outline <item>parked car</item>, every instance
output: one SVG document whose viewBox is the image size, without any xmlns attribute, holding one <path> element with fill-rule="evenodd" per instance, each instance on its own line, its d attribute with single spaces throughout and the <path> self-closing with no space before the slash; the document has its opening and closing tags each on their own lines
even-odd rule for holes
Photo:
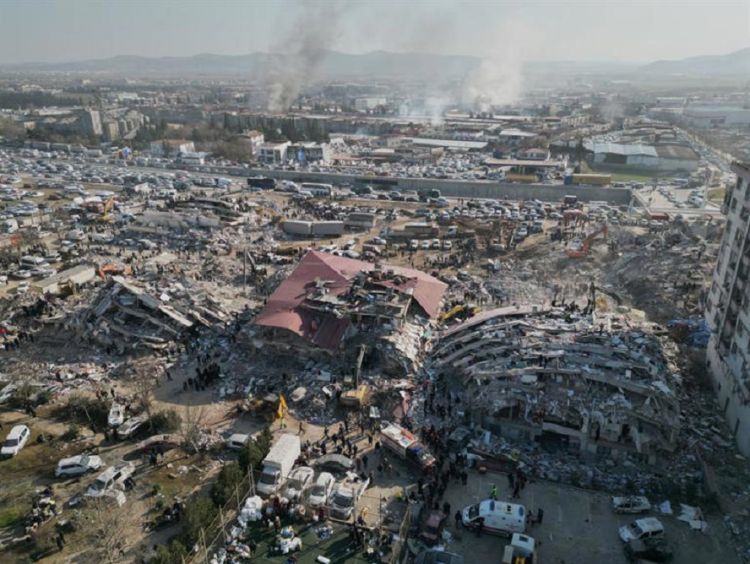
<svg viewBox="0 0 750 564">
<path fill-rule="evenodd" d="M 102 461 L 100 457 L 95 455 L 79 455 L 62 459 L 58 463 L 55 472 L 55 476 L 59 478 L 64 477 L 72 477 L 81 475 L 98 470 L 102 465 Z"/>
<path fill-rule="evenodd" d="M 330 507 L 331 516 L 338 519 L 349 520 L 353 514 L 357 503 L 363 493 L 369 484 L 369 478 L 362 481 L 358 478 L 355 480 L 344 480 L 337 485 L 331 496 Z"/>
<path fill-rule="evenodd" d="M 425 523 L 420 536 L 424 540 L 426 544 L 431 545 L 437 544 L 440 539 L 440 535 L 446 516 L 442 511 L 434 510 L 430 514 L 426 522 Z"/>
<path fill-rule="evenodd" d="M 352 459 L 340 454 L 330 454 L 319 457 L 313 464 L 317 467 L 327 469 L 338 472 L 343 472 L 353 470 L 355 465 Z"/>
<path fill-rule="evenodd" d="M 15 425 L 8 434 L 5 441 L 0 449 L 0 456 L 4 458 L 8 458 L 16 456 L 24 447 L 30 436 L 30 429 L 25 425 Z"/>
<path fill-rule="evenodd" d="M 232 449 L 237 450 L 241 450 L 245 448 L 249 442 L 250 438 L 248 434 L 236 433 L 228 437 L 226 441 L 226 447 Z"/>
<path fill-rule="evenodd" d="M 126 420 L 116 429 L 117 435 L 120 439 L 128 438 L 135 434 L 137 430 L 141 428 L 147 419 L 145 415 L 141 415 L 133 417 Z"/>
<path fill-rule="evenodd" d="M 464 557 L 460 555 L 448 552 L 444 550 L 436 549 L 430 549 L 421 553 L 416 557 L 415 564 L 464 564 Z"/>
<path fill-rule="evenodd" d="M 283 496 L 290 500 L 295 501 L 302 499 L 306 489 L 311 485 L 314 477 L 314 471 L 311 467 L 303 466 L 292 470 L 287 479 Z"/>
<path fill-rule="evenodd" d="M 664 529 L 662 524 L 656 517 L 649 517 L 636 520 L 628 525 L 620 527 L 619 532 L 620 539 L 626 543 L 632 540 L 640 540 L 664 536 Z"/>
<path fill-rule="evenodd" d="M 86 497 L 100 497 L 106 495 L 106 492 L 114 489 L 118 489 L 122 490 L 126 489 L 126 481 L 131 478 L 135 470 L 135 465 L 131 462 L 123 462 L 104 470 L 96 479 L 87 490 L 85 494 Z"/>
<path fill-rule="evenodd" d="M 611 498 L 613 510 L 617 513 L 642 513 L 651 510 L 651 505 L 648 499 L 643 496 L 615 496 Z"/>
<path fill-rule="evenodd" d="M 316 509 L 327 504 L 330 496 L 335 484 L 335 478 L 331 473 L 325 472 L 321 472 L 315 482 L 311 487 L 308 494 L 307 503 L 310 508 Z"/>
<path fill-rule="evenodd" d="M 120 426 L 124 422 L 125 416 L 124 410 L 124 406 L 114 402 L 111 406 L 108 416 L 108 422 L 109 426 L 115 428 Z"/>
<path fill-rule="evenodd" d="M 640 540 L 631 540 L 625 546 L 625 552 L 630 562 L 641 562 L 645 561 L 652 562 L 665 562 L 670 561 L 673 557 L 673 552 L 666 540 L 659 537 Z"/>
</svg>

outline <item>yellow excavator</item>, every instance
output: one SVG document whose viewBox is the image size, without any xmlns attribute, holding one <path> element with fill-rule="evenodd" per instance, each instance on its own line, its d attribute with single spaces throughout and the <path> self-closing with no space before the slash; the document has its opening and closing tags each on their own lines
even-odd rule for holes
<svg viewBox="0 0 750 564">
<path fill-rule="evenodd" d="M 480 308 L 473 306 L 469 306 L 462 304 L 460 304 L 455 306 L 449 310 L 443 313 L 440 317 L 440 321 L 444 324 L 455 317 L 461 317 L 466 318 L 471 317 L 475 315 L 481 311 Z"/>
<path fill-rule="evenodd" d="M 101 215 L 99 221 L 108 223 L 112 221 L 112 216 L 111 218 L 110 212 L 114 204 L 114 197 L 112 197 L 104 203 L 103 210 Z"/>
</svg>

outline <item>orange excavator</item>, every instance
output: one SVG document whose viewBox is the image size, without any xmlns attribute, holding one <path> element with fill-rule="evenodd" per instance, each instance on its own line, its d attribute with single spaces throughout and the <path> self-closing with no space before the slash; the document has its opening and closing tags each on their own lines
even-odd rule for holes
<svg viewBox="0 0 750 564">
<path fill-rule="evenodd" d="M 596 238 L 600 236 L 605 240 L 608 238 L 608 229 L 607 224 L 603 224 L 596 230 L 587 236 L 583 241 L 580 247 L 576 248 L 568 248 L 566 251 L 568 258 L 581 258 L 587 256 L 591 246 Z"/>
<path fill-rule="evenodd" d="M 107 274 L 121 274 L 128 275 L 132 274 L 132 270 L 129 265 L 114 263 L 106 263 L 99 266 L 98 271 L 99 276 L 103 279 L 106 279 Z"/>
</svg>

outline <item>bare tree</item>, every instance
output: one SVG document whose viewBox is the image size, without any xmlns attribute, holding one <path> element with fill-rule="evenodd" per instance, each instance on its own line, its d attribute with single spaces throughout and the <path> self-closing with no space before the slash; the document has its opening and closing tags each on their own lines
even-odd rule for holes
<svg viewBox="0 0 750 564">
<path fill-rule="evenodd" d="M 137 404 L 146 414 L 151 425 L 153 401 L 154 399 L 154 391 L 157 386 L 159 376 L 157 372 L 146 367 L 140 367 L 130 364 L 128 369 L 132 375 L 132 381 L 135 400 Z"/>
<path fill-rule="evenodd" d="M 184 416 L 181 428 L 181 436 L 184 446 L 195 452 L 200 452 L 202 445 L 201 437 L 202 438 L 206 424 L 207 416 L 205 406 L 195 406 L 187 404 L 184 411 Z"/>
<path fill-rule="evenodd" d="M 87 542 L 99 561 L 111 564 L 122 560 L 126 546 L 127 530 L 136 524 L 137 517 L 129 506 L 119 506 L 114 499 L 106 497 L 89 500 L 82 516 L 86 523 L 86 529 Z"/>
</svg>

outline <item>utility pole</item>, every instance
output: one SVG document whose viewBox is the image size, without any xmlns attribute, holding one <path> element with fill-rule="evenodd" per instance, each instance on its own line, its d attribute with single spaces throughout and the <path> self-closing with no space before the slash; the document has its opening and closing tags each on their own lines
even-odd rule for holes
<svg viewBox="0 0 750 564">
<path fill-rule="evenodd" d="M 366 344 L 360 345 L 360 349 L 357 361 L 356 369 L 355 374 L 355 389 L 359 387 L 359 381 L 363 359 L 366 349 Z"/>
</svg>

